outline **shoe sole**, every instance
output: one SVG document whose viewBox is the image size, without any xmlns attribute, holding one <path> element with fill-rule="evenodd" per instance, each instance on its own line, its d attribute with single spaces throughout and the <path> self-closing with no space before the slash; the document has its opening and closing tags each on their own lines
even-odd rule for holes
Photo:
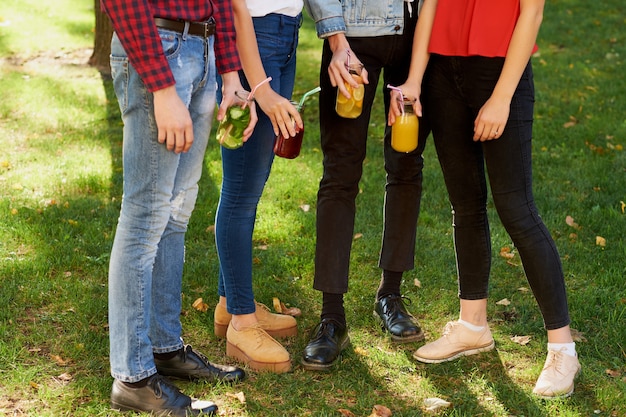
<svg viewBox="0 0 626 417">
<path fill-rule="evenodd" d="M 388 330 L 384 324 L 384 322 L 375 310 L 373 313 L 373 315 L 378 322 L 380 327 L 384 333 L 389 333 L 392 341 L 396 343 L 400 343 L 419 342 L 425 340 L 425 335 L 423 331 L 417 334 L 409 336 L 398 336 L 393 334 Z"/>
<path fill-rule="evenodd" d="M 309 362 L 305 361 L 303 357 L 300 362 L 305 370 L 316 371 L 330 371 L 337 363 L 341 361 L 342 357 L 342 353 L 345 348 L 350 344 L 350 339 L 348 336 L 345 341 L 340 348 L 340 353 L 334 361 L 325 364 Z"/>
<path fill-rule="evenodd" d="M 112 401 L 110 403 L 110 407 L 112 410 L 124 413 L 126 412 L 145 413 L 150 413 L 151 416 L 158 417 L 162 417 L 171 416 L 171 410 L 166 410 L 159 412 L 142 410 L 137 408 L 128 406 Z M 216 409 L 209 412 L 202 413 L 201 415 L 206 416 L 214 416 L 218 412 L 217 407 Z M 189 416 L 189 411 L 185 413 Z"/>
<path fill-rule="evenodd" d="M 269 330 L 262 327 L 268 334 L 274 338 L 283 338 L 295 336 L 298 334 L 297 326 L 288 328 Z M 221 338 L 226 338 L 226 335 L 229 323 L 223 324 L 218 323 L 214 323 L 214 333 L 216 337 Z"/>
<path fill-rule="evenodd" d="M 469 356 L 484 352 L 491 351 L 495 347 L 495 343 L 493 340 L 491 343 L 485 346 L 458 352 L 448 357 L 435 359 L 422 357 L 416 354 L 416 351 L 413 355 L 414 359 L 426 363 L 441 363 L 445 362 L 452 361 L 463 356 Z"/>
<path fill-rule="evenodd" d="M 226 351 L 227 356 L 232 357 L 246 364 L 251 368 L 258 371 L 268 371 L 274 373 L 285 373 L 291 371 L 291 361 L 289 360 L 282 362 L 261 362 L 252 359 L 237 347 L 229 342 L 227 342 Z"/>
</svg>

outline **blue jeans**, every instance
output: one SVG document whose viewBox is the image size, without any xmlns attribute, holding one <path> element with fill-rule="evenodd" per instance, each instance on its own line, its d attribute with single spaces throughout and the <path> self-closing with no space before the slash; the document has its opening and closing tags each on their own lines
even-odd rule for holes
<svg viewBox="0 0 626 417">
<path fill-rule="evenodd" d="M 487 210 L 487 184 L 485 166 L 495 207 L 502 222 L 520 255 L 528 281 L 542 312 L 546 329 L 553 330 L 568 325 L 570 321 L 561 262 L 556 246 L 541 218 L 535 205 L 532 189 L 532 158 L 531 154 L 534 93 L 532 66 L 528 64 L 512 99 L 509 118 L 500 138 L 484 142 L 473 142 L 473 124 L 479 110 L 490 96 L 501 72 L 504 58 L 469 57 L 463 58 L 432 55 L 424 82 L 424 103 L 430 118 L 434 140 L 452 208 L 455 246 L 458 272 L 460 298 L 470 300 L 487 299 L 491 261 L 491 244 Z"/>
<path fill-rule="evenodd" d="M 159 29 L 165 54 L 170 62 L 179 96 L 188 106 L 193 121 L 194 142 L 188 153 L 176 154 L 157 142 L 157 131 L 153 108 L 153 97 L 130 64 L 117 36 L 112 37 L 111 66 L 115 91 L 120 107 L 124 124 L 123 135 L 123 161 L 124 179 L 122 204 L 110 260 L 109 279 L 109 320 L 111 373 L 114 378 L 127 382 L 135 382 L 156 373 L 153 357 L 153 353 L 166 353 L 182 348 L 180 315 L 181 307 L 181 288 L 184 257 L 184 238 L 190 216 L 195 205 L 202 165 L 215 108 L 216 76 L 213 38 L 205 39 Z"/>
<path fill-rule="evenodd" d="M 216 243 L 220 265 L 218 288 L 218 294 L 227 298 L 227 308 L 230 313 L 239 315 L 253 313 L 255 308 L 252 284 L 252 239 L 258 203 L 269 175 L 274 156 L 273 150 L 275 135 L 269 118 L 257 107 L 259 118 L 253 134 L 243 146 L 234 150 L 222 148 L 223 181 L 216 217 Z M 290 98 L 294 87 L 296 64 L 296 52 L 301 16 L 293 17 L 275 14 L 253 19 L 260 54 L 266 74 L 272 77 L 270 84 L 273 90 L 286 98 Z M 242 86 L 251 89 L 241 72 Z"/>
<path fill-rule="evenodd" d="M 315 262 L 314 288 L 323 292 L 339 294 L 347 293 L 348 287 L 351 246 L 353 240 L 356 203 L 368 139 L 371 110 L 379 79 L 382 72 L 385 113 L 377 115 L 379 123 L 385 123 L 390 99 L 388 84 L 398 86 L 406 80 L 410 63 L 414 29 L 417 20 L 415 11 L 411 19 L 405 11 L 404 34 L 378 37 L 348 38 L 351 48 L 364 65 L 368 73 L 369 83 L 365 87 L 362 115 L 355 119 L 344 119 L 335 112 L 336 88 L 332 87 L 327 71 L 332 55 L 328 42 L 324 42 L 320 73 L 320 116 L 321 146 L 324 156 L 323 163 L 324 169 L 317 197 L 317 236 Z M 383 144 L 384 166 L 387 175 L 385 187 L 383 239 L 379 262 L 381 268 L 392 271 L 407 271 L 414 267 L 417 219 L 419 214 L 422 185 L 423 151 L 429 131 L 428 125 L 421 120 L 418 149 L 409 153 L 394 152 L 390 144 L 390 127 L 386 128 Z"/>
</svg>

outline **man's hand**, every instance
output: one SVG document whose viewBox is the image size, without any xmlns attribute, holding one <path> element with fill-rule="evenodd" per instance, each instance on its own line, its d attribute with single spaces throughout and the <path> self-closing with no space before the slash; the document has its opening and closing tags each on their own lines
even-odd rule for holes
<svg viewBox="0 0 626 417">
<path fill-rule="evenodd" d="M 167 149 L 176 153 L 187 152 L 190 148 L 194 140 L 192 120 L 187 107 L 179 97 L 174 85 L 154 92 L 154 110 L 156 122 L 158 130 L 158 142 L 166 144 Z"/>
</svg>

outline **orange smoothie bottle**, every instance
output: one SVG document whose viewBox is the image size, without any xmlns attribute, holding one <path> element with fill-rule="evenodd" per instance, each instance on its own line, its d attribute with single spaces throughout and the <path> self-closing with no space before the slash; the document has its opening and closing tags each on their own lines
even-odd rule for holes
<svg viewBox="0 0 626 417">
<path fill-rule="evenodd" d="M 395 151 L 407 153 L 416 149 L 418 144 L 418 131 L 419 123 L 417 115 L 413 112 L 413 106 L 414 100 L 405 99 L 403 103 L 404 113 L 396 118 L 391 130 L 391 146 Z"/>
</svg>

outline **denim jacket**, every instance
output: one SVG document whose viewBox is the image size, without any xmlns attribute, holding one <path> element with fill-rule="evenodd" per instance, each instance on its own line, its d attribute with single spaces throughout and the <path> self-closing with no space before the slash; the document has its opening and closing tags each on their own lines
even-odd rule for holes
<svg viewBox="0 0 626 417">
<path fill-rule="evenodd" d="M 348 37 L 373 37 L 389 35 L 399 35 L 403 33 L 404 13 L 404 6 L 405 0 L 304 0 L 306 9 L 315 22 L 318 38 L 324 38 L 337 33 L 344 33 Z M 415 9 L 412 13 L 418 13 Z"/>
</svg>

